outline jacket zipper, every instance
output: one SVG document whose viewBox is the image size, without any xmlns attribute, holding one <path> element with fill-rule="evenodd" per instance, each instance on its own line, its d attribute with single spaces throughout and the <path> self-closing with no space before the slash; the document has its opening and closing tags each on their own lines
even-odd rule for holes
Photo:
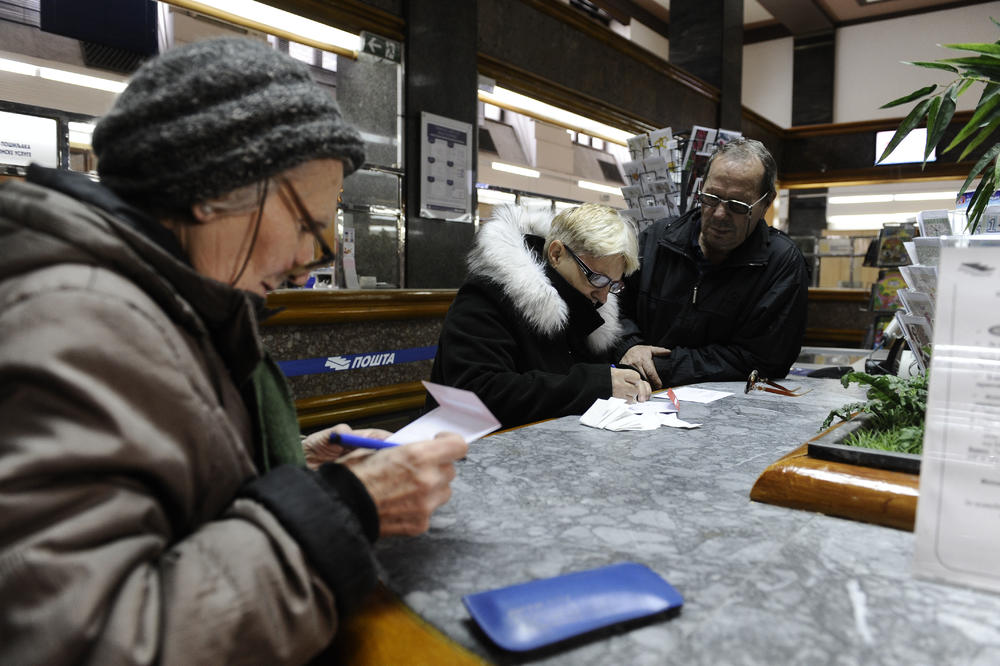
<svg viewBox="0 0 1000 666">
<path fill-rule="evenodd" d="M 697 299 L 697 294 L 699 286 L 699 284 L 696 284 L 693 289 L 692 299 L 691 303 L 695 306 Z"/>
</svg>

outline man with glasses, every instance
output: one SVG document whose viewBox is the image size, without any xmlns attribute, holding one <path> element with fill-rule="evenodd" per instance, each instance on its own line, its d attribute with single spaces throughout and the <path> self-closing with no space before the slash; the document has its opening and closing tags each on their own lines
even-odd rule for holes
<svg viewBox="0 0 1000 666">
<path fill-rule="evenodd" d="M 553 219 L 549 211 L 531 211 L 516 206 L 495 209 L 493 218 L 483 223 L 469 257 L 470 277 L 459 291 L 445 319 L 431 376 L 433 381 L 474 391 L 506 427 L 569 414 L 582 414 L 597 398 L 621 397 L 631 402 L 647 400 L 652 389 L 634 369 L 615 367 L 621 329 L 618 318 L 618 295 L 622 292 L 624 276 L 638 269 L 636 234 L 632 223 L 607 206 L 587 204 L 561 212 Z"/>
<path fill-rule="evenodd" d="M 808 280 L 804 258 L 789 237 L 765 224 L 764 215 L 775 197 L 776 162 L 761 142 L 741 137 L 720 148 L 709 161 L 703 187 L 696 197 L 697 205 L 679 218 L 658 220 L 640 234 L 641 270 L 626 280 L 622 309 L 625 332 L 621 362 L 638 368 L 654 389 L 703 381 L 744 380 L 754 368 L 764 376 L 778 378 L 785 376 L 799 353 L 805 326 Z"/>
</svg>

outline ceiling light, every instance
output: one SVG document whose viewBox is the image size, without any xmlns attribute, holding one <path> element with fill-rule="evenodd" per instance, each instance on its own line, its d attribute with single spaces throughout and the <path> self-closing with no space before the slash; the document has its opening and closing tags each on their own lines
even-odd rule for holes
<svg viewBox="0 0 1000 666">
<path fill-rule="evenodd" d="M 580 180 L 576 183 L 580 188 L 621 196 L 621 192 L 620 188 L 586 181 Z"/>
<path fill-rule="evenodd" d="M 126 88 L 128 82 L 112 79 L 108 79 L 50 67 L 43 67 L 19 61 L 0 58 L 0 70 L 28 76 L 34 76 L 63 83 L 103 90 L 114 93 L 119 93 Z"/>
<path fill-rule="evenodd" d="M 292 13 L 252 0 L 164 0 L 170 4 L 249 28 L 320 49 L 334 52 L 351 57 L 356 57 L 361 45 L 359 36 Z"/>
<path fill-rule="evenodd" d="M 91 145 L 93 131 L 94 131 L 94 124 L 80 122 L 68 121 L 69 141 L 72 144 L 86 145 L 87 146 Z"/>
<path fill-rule="evenodd" d="M 490 167 L 494 170 L 520 175 L 533 178 L 540 178 L 540 172 L 536 170 L 498 162 L 492 162 Z"/>
<path fill-rule="evenodd" d="M 879 203 L 893 202 L 893 195 L 889 194 L 883 195 L 867 195 L 845 196 L 832 196 L 828 198 L 828 204 L 856 204 Z"/>
<path fill-rule="evenodd" d="M 948 200 L 955 201 L 957 198 L 957 192 L 953 191 L 945 192 L 933 192 L 913 193 L 895 194 L 893 197 L 895 201 L 917 201 L 940 200 Z"/>
<path fill-rule="evenodd" d="M 503 88 L 497 86 L 491 94 L 479 89 L 478 96 L 481 101 L 569 129 L 585 133 L 624 146 L 633 133 L 622 130 L 603 124 Z"/>
</svg>

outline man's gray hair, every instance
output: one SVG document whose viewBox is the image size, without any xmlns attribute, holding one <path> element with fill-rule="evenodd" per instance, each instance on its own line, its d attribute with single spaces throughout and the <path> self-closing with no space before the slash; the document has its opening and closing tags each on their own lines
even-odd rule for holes
<svg viewBox="0 0 1000 666">
<path fill-rule="evenodd" d="M 598 257 L 621 255 L 625 261 L 624 273 L 628 275 L 639 269 L 637 233 L 634 221 L 624 217 L 616 210 L 607 206 L 596 204 L 584 204 L 579 206 L 563 210 L 553 220 L 545 242 L 546 253 L 553 240 L 558 240 L 576 252 Z"/>
<path fill-rule="evenodd" d="M 764 172 L 759 191 L 760 195 L 776 193 L 775 184 L 777 169 L 775 160 L 764 144 L 757 140 L 740 137 L 726 143 L 711 155 L 707 163 L 705 173 L 706 178 L 714 161 L 718 158 L 725 157 L 729 159 L 744 160 L 755 158 L 764 166 Z"/>
</svg>

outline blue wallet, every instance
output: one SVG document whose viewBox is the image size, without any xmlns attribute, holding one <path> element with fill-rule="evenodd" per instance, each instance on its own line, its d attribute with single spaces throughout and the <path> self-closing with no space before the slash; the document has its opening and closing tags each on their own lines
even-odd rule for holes
<svg viewBox="0 0 1000 666">
<path fill-rule="evenodd" d="M 476 622 L 492 641 L 506 650 L 523 651 L 534 649 L 607 626 L 652 615 L 679 607 L 683 604 L 683 598 L 670 584 L 646 566 L 629 561 L 593 569 L 529 582 L 464 596 L 462 601 Z"/>
</svg>

